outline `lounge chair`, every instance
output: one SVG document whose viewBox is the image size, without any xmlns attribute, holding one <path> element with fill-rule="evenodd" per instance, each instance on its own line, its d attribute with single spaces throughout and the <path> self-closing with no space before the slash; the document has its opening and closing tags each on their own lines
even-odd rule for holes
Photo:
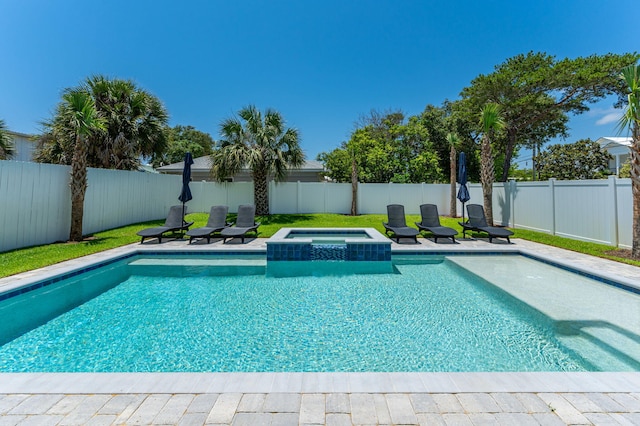
<svg viewBox="0 0 640 426">
<path fill-rule="evenodd" d="M 257 236 L 260 223 L 255 221 L 255 206 L 251 205 L 240 205 L 238 208 L 238 212 L 235 225 L 223 229 L 220 233 L 223 238 L 223 245 L 228 240 L 226 239 L 241 238 L 243 244 L 247 233 L 254 232 Z"/>
<path fill-rule="evenodd" d="M 478 231 L 487 233 L 491 244 L 493 238 L 505 238 L 510 243 L 510 237 L 514 233 L 507 229 L 494 226 L 489 226 L 486 220 L 483 206 L 476 204 L 467 204 L 468 220 L 461 224 L 463 227 L 463 237 L 466 231 Z"/>
<path fill-rule="evenodd" d="M 383 226 L 385 227 L 385 232 L 388 236 L 390 232 L 394 234 L 391 238 L 395 238 L 398 244 L 400 238 L 412 238 L 417 244 L 417 236 L 419 232 L 417 229 L 407 226 L 404 211 L 404 205 L 394 204 L 391 205 L 387 205 L 387 210 L 388 222 L 383 222 Z"/>
<path fill-rule="evenodd" d="M 424 204 L 420 206 L 421 216 L 421 222 L 414 222 L 420 231 L 426 231 L 432 234 L 436 243 L 437 243 L 438 238 L 451 238 L 454 244 L 455 242 L 455 237 L 458 233 L 455 229 L 448 227 L 442 226 L 440 222 L 437 206 L 433 204 Z"/>
<path fill-rule="evenodd" d="M 170 207 L 169 213 L 163 226 L 144 229 L 136 233 L 141 237 L 141 245 L 146 238 L 158 238 L 158 243 L 161 243 L 163 234 L 171 232 L 175 233 L 179 231 L 183 231 L 188 230 L 193 223 L 184 221 L 184 214 L 186 214 L 186 207 L 178 205 Z"/>
<path fill-rule="evenodd" d="M 197 228 L 187 231 L 186 234 L 190 237 L 189 242 L 190 245 L 194 238 L 206 238 L 209 244 L 210 240 L 214 233 L 219 233 L 224 229 L 232 225 L 232 223 L 227 222 L 226 217 L 227 219 L 228 207 L 226 206 L 211 206 L 209 217 L 207 223 L 204 227 Z"/>
</svg>

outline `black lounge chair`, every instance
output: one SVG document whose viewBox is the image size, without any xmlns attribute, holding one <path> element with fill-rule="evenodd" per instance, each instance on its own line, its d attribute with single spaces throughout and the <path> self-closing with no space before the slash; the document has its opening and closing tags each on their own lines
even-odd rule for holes
<svg viewBox="0 0 640 426">
<path fill-rule="evenodd" d="M 509 244 L 510 242 L 510 237 L 514 232 L 504 228 L 493 226 L 489 226 L 486 220 L 483 206 L 476 204 L 467 204 L 468 220 L 461 224 L 463 227 L 463 237 L 466 231 L 478 231 L 487 233 L 491 244 L 493 238 L 505 238 Z"/>
<path fill-rule="evenodd" d="M 448 227 L 442 226 L 440 222 L 437 206 L 433 204 L 424 204 L 420 206 L 421 216 L 421 222 L 414 222 L 420 231 L 426 231 L 432 234 L 436 243 L 437 243 L 438 238 L 450 238 L 455 244 L 455 237 L 458 233 L 455 229 Z"/>
<path fill-rule="evenodd" d="M 388 222 L 383 222 L 383 226 L 385 227 L 385 232 L 389 237 L 389 232 L 394 233 L 391 238 L 395 238 L 398 244 L 400 238 L 412 238 L 417 244 L 417 236 L 419 232 L 417 229 L 407 226 L 404 211 L 404 205 L 394 204 L 391 205 L 387 205 L 387 210 Z"/>
<path fill-rule="evenodd" d="M 238 211 L 235 226 L 225 227 L 220 233 L 223 238 L 223 245 L 228 240 L 226 239 L 241 238 L 243 244 L 247 233 L 254 232 L 257 236 L 260 223 L 255 221 L 255 206 L 251 205 L 241 205 L 238 207 Z"/>
<path fill-rule="evenodd" d="M 158 238 L 158 243 L 161 243 L 163 234 L 171 232 L 175 233 L 179 231 L 181 232 L 189 229 L 193 222 L 188 222 L 184 221 L 184 214 L 186 214 L 186 207 L 181 205 L 177 205 L 170 207 L 169 213 L 163 226 L 143 229 L 136 234 L 141 236 L 141 245 L 146 238 Z M 180 237 L 182 238 L 182 233 Z"/>
<path fill-rule="evenodd" d="M 226 217 L 227 219 L 228 207 L 226 206 L 211 206 L 209 217 L 207 223 L 204 227 L 196 228 L 185 233 L 190 237 L 189 242 L 190 245 L 194 238 L 206 238 L 208 243 L 210 243 L 210 239 L 215 233 L 219 233 L 224 229 L 232 225 L 232 223 L 227 222 Z"/>
</svg>

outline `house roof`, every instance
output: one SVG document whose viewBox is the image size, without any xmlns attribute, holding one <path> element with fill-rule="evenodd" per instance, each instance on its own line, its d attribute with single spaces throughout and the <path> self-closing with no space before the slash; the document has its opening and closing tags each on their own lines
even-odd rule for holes
<svg viewBox="0 0 640 426">
<path fill-rule="evenodd" d="M 614 147 L 623 146 L 630 147 L 632 143 L 632 137 L 600 137 L 596 142 L 600 145 L 602 149 L 612 148 Z"/>
<path fill-rule="evenodd" d="M 30 140 L 35 136 L 33 135 L 27 134 L 10 130 L 6 130 L 6 133 L 14 137 L 19 137 L 24 138 Z"/>
<path fill-rule="evenodd" d="M 208 172 L 211 168 L 212 165 L 210 156 L 202 156 L 194 159 L 194 163 L 191 167 L 192 172 Z M 294 170 L 302 170 L 310 172 L 322 172 L 324 168 L 321 162 L 310 160 L 304 163 L 300 168 Z M 171 173 L 172 172 L 182 172 L 184 165 L 184 161 L 175 163 L 157 168 L 158 171 Z"/>
</svg>

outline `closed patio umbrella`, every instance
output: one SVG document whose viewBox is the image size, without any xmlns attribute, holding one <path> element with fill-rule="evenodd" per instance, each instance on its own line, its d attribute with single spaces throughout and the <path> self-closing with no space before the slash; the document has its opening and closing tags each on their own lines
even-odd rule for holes
<svg viewBox="0 0 640 426">
<path fill-rule="evenodd" d="M 466 202 L 470 200 L 470 195 L 467 186 L 467 180 L 468 178 L 467 173 L 466 160 L 466 156 L 464 152 L 460 152 L 458 162 L 458 182 L 460 185 L 457 195 L 457 199 L 462 202 L 463 223 L 464 223 L 465 217 L 464 207 Z"/>
<path fill-rule="evenodd" d="M 183 218 L 184 222 L 185 208 L 185 203 L 192 199 L 192 196 L 189 185 L 191 178 L 191 165 L 194 163 L 191 152 L 187 152 L 185 155 L 183 171 L 182 176 L 182 189 L 180 194 L 178 198 L 182 203 L 183 209 L 182 208 Z"/>
</svg>

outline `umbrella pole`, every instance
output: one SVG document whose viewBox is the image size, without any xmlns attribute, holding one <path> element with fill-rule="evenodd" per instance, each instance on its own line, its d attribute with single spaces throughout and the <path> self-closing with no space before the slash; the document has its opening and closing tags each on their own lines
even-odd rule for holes
<svg viewBox="0 0 640 426">
<path fill-rule="evenodd" d="M 184 225 L 186 224 L 185 215 L 186 210 L 185 206 L 185 202 L 182 202 L 182 221 L 183 227 L 181 230 L 181 239 L 183 238 L 184 234 Z"/>
<path fill-rule="evenodd" d="M 463 238 L 466 238 L 466 229 L 464 225 L 465 223 L 465 213 L 464 209 L 465 205 L 465 202 L 462 202 L 462 213 L 463 234 Z"/>
</svg>

